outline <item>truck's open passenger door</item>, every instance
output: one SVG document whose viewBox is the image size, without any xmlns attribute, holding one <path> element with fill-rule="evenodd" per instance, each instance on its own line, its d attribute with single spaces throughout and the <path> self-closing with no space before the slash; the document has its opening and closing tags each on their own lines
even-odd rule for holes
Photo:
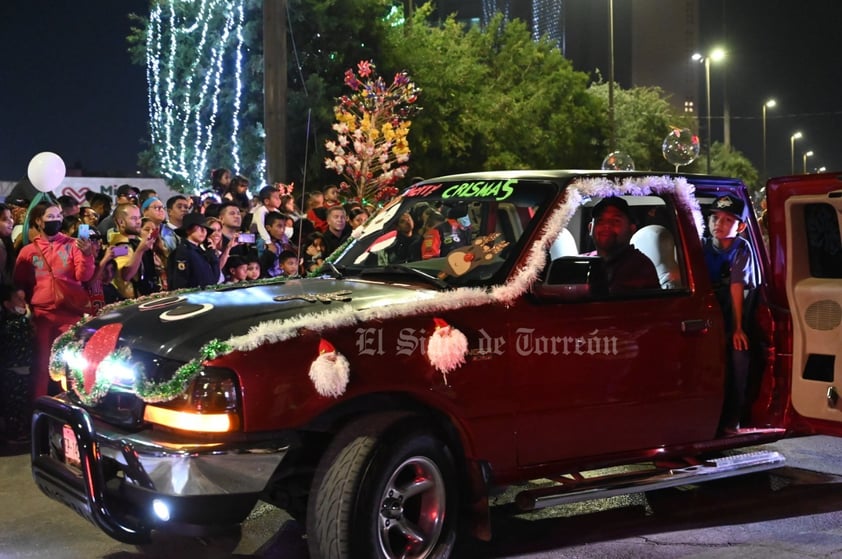
<svg viewBox="0 0 842 559">
<path fill-rule="evenodd" d="M 767 186 L 770 250 L 772 273 L 772 298 L 780 307 L 789 308 L 791 321 L 791 407 L 797 414 L 787 413 L 788 421 L 795 429 L 842 435 L 842 177 L 828 174 L 775 179 Z M 788 344 L 781 344 L 778 357 L 785 363 Z"/>
</svg>

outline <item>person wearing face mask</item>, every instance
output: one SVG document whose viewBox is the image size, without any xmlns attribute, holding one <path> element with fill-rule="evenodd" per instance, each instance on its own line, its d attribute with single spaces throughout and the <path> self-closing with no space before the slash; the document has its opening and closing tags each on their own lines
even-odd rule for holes
<svg viewBox="0 0 842 559">
<path fill-rule="evenodd" d="M 75 239 L 60 232 L 62 221 L 61 207 L 50 204 L 39 204 L 30 211 L 29 221 L 37 233 L 31 242 L 22 248 L 17 257 L 14 273 L 14 284 L 23 289 L 33 312 L 33 319 L 36 330 L 35 351 L 31 376 L 31 398 L 51 393 L 48 366 L 51 346 L 56 337 L 82 318 L 85 313 L 92 312 L 90 298 L 83 284 L 92 278 L 96 267 L 92 244 L 89 239 Z"/>
<path fill-rule="evenodd" d="M 425 259 L 445 256 L 455 249 L 471 245 L 471 222 L 467 205 L 463 203 L 458 203 L 447 211 L 447 219 L 424 233 L 422 248 L 422 257 Z"/>
</svg>

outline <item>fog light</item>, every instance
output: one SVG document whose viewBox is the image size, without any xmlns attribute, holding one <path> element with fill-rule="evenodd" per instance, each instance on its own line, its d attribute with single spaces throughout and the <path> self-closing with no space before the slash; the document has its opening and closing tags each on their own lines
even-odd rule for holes
<svg viewBox="0 0 842 559">
<path fill-rule="evenodd" d="M 155 499 L 152 504 L 153 510 L 156 516 L 161 520 L 165 522 L 170 521 L 170 511 L 168 505 L 163 501 L 159 499 Z"/>
</svg>

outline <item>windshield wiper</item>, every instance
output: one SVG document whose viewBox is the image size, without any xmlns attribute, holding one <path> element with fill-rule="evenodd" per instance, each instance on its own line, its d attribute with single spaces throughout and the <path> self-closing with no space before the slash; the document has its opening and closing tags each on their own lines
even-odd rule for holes
<svg viewBox="0 0 842 559">
<path fill-rule="evenodd" d="M 441 289 L 450 289 L 450 285 L 446 282 L 425 272 L 403 264 L 392 264 L 377 268 L 364 269 L 363 274 L 365 275 L 381 273 L 399 273 L 412 275 L 436 286 Z"/>
<path fill-rule="evenodd" d="M 343 266 L 341 270 L 335 265 L 331 262 L 325 261 L 322 268 L 327 268 L 334 279 L 340 280 L 344 278 L 344 274 L 343 273 L 345 269 Z"/>
</svg>

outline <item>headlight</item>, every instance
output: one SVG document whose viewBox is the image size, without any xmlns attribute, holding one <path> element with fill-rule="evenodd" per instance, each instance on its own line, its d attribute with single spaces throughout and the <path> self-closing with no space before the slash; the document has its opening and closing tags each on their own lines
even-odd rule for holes
<svg viewBox="0 0 842 559">
<path fill-rule="evenodd" d="M 160 404 L 146 404 L 144 411 L 144 420 L 161 425 L 176 429 L 203 432 L 229 432 L 240 428 L 239 405 L 240 399 L 239 388 L 236 376 L 232 371 L 216 368 L 205 368 L 191 382 L 186 389 L 184 395 L 172 401 Z"/>
</svg>

